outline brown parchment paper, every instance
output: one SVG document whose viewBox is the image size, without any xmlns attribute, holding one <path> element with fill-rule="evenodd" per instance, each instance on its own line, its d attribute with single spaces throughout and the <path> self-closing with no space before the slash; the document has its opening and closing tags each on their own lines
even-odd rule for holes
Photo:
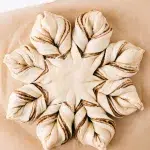
<svg viewBox="0 0 150 150">
<path fill-rule="evenodd" d="M 131 115 L 122 119 L 116 119 L 117 129 L 116 134 L 114 138 L 108 147 L 108 150 L 150 150 L 150 1 L 148 0 L 79 0 L 74 1 L 58 2 L 41 5 L 37 7 L 32 7 L 18 10 L 6 13 L 0 14 L 0 150 L 43 150 L 39 140 L 37 138 L 35 132 L 35 125 L 23 124 L 5 119 L 6 109 L 7 111 L 8 99 L 10 94 L 14 89 L 18 88 L 23 85 L 11 77 L 9 72 L 5 65 L 2 63 L 4 55 L 9 52 L 13 50 L 23 44 L 29 44 L 29 34 L 34 21 L 37 14 L 45 10 L 50 11 L 54 13 L 62 15 L 71 21 L 72 25 L 73 25 L 75 17 L 81 13 L 92 9 L 96 9 L 102 11 L 105 16 L 113 27 L 114 30 L 112 38 L 112 42 L 115 42 L 119 40 L 125 39 L 138 46 L 146 50 L 142 63 L 141 62 L 140 72 L 132 78 L 137 88 L 139 94 L 143 102 L 145 107 L 144 111 L 138 112 Z M 89 150 L 94 150 L 94 148 L 87 146 L 83 146 L 78 142 L 72 138 L 68 143 L 55 149 L 66 150 L 80 150 L 84 149 Z"/>
</svg>

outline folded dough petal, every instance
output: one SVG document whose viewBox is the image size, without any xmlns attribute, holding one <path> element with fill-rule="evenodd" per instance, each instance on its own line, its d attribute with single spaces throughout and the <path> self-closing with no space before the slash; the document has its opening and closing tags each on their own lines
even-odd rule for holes
<svg viewBox="0 0 150 150">
<path fill-rule="evenodd" d="M 6 64 L 10 71 L 13 78 L 14 77 L 16 79 L 26 83 L 30 83 L 35 81 L 40 75 L 46 71 L 46 65 L 43 56 L 39 54 L 36 50 L 28 46 L 23 46 L 15 50 L 9 54 L 6 54 L 4 58 L 4 63 Z"/>
<path fill-rule="evenodd" d="M 100 77 L 104 77 L 111 80 L 117 80 L 126 77 L 130 77 L 134 75 L 138 72 L 140 64 L 141 61 L 143 56 L 144 50 L 138 47 L 137 47 L 130 43 L 125 41 L 118 41 L 120 42 L 110 44 L 103 54 L 103 60 L 100 64 L 99 68 L 96 70 L 95 75 L 99 76 Z"/>
<path fill-rule="evenodd" d="M 142 103 L 137 93 L 136 89 L 131 80 L 132 79 L 126 78 L 125 79 L 117 80 L 116 81 L 108 80 L 102 84 L 97 86 L 94 90 L 97 96 L 97 100 L 101 107 L 108 113 L 114 116 L 115 117 L 122 117 L 130 114 L 138 110 L 138 109 L 143 110 L 144 108 Z"/>
<path fill-rule="evenodd" d="M 48 57 L 55 57 L 59 56 L 64 55 L 70 50 L 71 46 L 71 26 L 70 22 L 61 16 L 56 15 L 49 12 L 44 12 L 43 14 L 39 14 L 32 29 L 31 36 L 30 34 L 30 39 L 33 45 L 35 46 L 39 53 Z"/>
<path fill-rule="evenodd" d="M 90 145 L 100 150 L 106 150 L 106 148 L 109 143 L 113 137 L 115 133 L 115 124 L 113 120 L 107 116 L 105 112 L 101 107 L 96 104 L 89 102 L 85 100 L 81 100 L 78 106 L 76 107 L 75 120 L 74 125 L 75 123 L 75 130 L 77 139 L 83 144 L 85 144 Z"/>
<path fill-rule="evenodd" d="M 8 107 L 7 114 L 7 118 L 9 119 L 13 119 L 18 120 L 22 122 L 34 121 L 45 111 L 47 107 L 49 102 L 48 95 L 47 91 L 45 90 L 40 86 L 37 84 L 33 83 L 31 84 L 25 85 L 22 87 L 16 90 L 10 95 Z"/>
<path fill-rule="evenodd" d="M 38 120 L 37 128 L 36 130 L 38 138 L 41 140 L 43 147 L 45 150 L 49 150 L 54 147 L 58 146 L 65 143 L 66 142 L 72 137 L 72 125 L 74 118 L 74 110 L 72 104 L 72 102 L 66 102 L 55 104 L 50 105 L 47 109 L 41 116 Z"/>
<path fill-rule="evenodd" d="M 112 29 L 109 25 L 106 19 L 102 14 L 101 12 L 94 10 L 83 14 L 78 17 L 77 18 L 75 22 L 75 27 L 73 33 L 73 41 L 76 45 L 82 56 L 85 57 L 90 54 L 97 53 L 103 51 L 108 45 L 110 41 L 110 38 L 112 34 Z"/>
</svg>

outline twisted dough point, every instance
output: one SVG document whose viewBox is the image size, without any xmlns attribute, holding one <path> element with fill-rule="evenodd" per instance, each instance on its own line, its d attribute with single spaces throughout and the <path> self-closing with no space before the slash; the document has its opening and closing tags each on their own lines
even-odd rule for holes
<svg viewBox="0 0 150 150">
<path fill-rule="evenodd" d="M 17 49 L 9 54 L 6 54 L 4 59 L 4 63 L 6 64 L 10 71 L 13 78 L 14 77 L 16 79 L 26 83 L 30 83 L 35 81 L 45 70 L 45 64 L 43 56 L 39 54 L 36 50 L 31 48 L 32 47 L 27 46 L 23 46 L 18 49 Z"/>
<path fill-rule="evenodd" d="M 103 16 L 101 12 L 97 11 L 88 11 L 90 12 L 81 15 L 77 18 L 75 22 L 75 26 L 73 34 L 73 40 L 80 52 L 83 57 L 86 57 L 86 55 L 103 51 L 108 45 L 110 41 L 110 38 L 112 34 L 112 29 L 107 22 L 105 17 Z"/>
<path fill-rule="evenodd" d="M 9 119 L 13 119 L 18 120 L 22 122 L 33 121 L 37 119 L 41 113 L 46 110 L 48 103 L 48 95 L 46 91 L 40 86 L 36 84 L 27 84 L 29 85 L 25 85 L 22 87 L 13 92 L 10 96 L 9 101 L 7 113 L 7 118 Z"/>
<path fill-rule="evenodd" d="M 108 80 L 102 84 L 97 86 L 94 90 L 96 93 L 98 102 L 105 111 L 115 117 L 122 117 L 130 114 L 134 112 L 138 109 L 143 110 L 144 108 L 142 102 L 141 102 L 136 90 L 135 86 L 133 86 L 131 79 L 127 78 L 123 79 L 114 81 Z"/>
<path fill-rule="evenodd" d="M 79 104 L 76 109 L 75 120 L 75 127 L 76 135 L 79 141 L 83 144 L 91 145 L 92 146 L 100 150 L 106 150 L 106 147 L 109 143 L 113 137 L 115 133 L 115 124 L 113 120 L 108 117 L 103 109 L 96 104 L 94 104 L 84 100 L 81 100 L 81 101 Z"/>
<path fill-rule="evenodd" d="M 39 53 L 43 54 L 41 55 L 45 55 L 48 57 L 55 57 L 59 56 L 64 55 L 70 50 L 71 46 L 71 25 L 69 21 L 62 17 L 51 13 L 49 12 L 44 12 L 44 14 L 40 14 L 37 16 L 37 20 L 36 20 L 31 32 L 30 39 L 33 45 L 35 46 Z"/>
<path fill-rule="evenodd" d="M 108 48 L 100 55 L 104 55 L 102 56 L 102 60 L 99 67 L 95 73 L 95 75 L 99 76 L 99 77 L 108 79 L 113 80 L 117 80 L 126 77 L 130 77 L 134 75 L 138 72 L 140 64 L 141 61 L 143 56 L 144 50 L 131 44 L 131 43 L 124 41 L 118 41 L 120 42 L 110 44 Z"/>
<path fill-rule="evenodd" d="M 39 117 L 36 133 L 37 131 L 37 135 L 41 141 L 44 149 L 46 150 L 50 150 L 52 148 L 60 145 L 63 144 L 69 140 L 72 136 L 72 125 L 74 118 L 74 111 L 70 103 L 68 102 L 63 102 L 62 104 L 58 104 L 50 105 L 40 118 Z"/>
</svg>

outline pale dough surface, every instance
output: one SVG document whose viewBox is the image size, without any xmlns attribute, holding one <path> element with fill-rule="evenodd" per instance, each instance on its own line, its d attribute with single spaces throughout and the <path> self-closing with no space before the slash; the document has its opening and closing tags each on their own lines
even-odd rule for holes
<svg viewBox="0 0 150 150">
<path fill-rule="evenodd" d="M 78 0 L 70 2 L 58 2 L 50 4 L 46 4 L 35 8 L 27 8 L 7 13 L 1 14 L 0 17 L 0 85 L 0 130 L 0 143 L 1 149 L 22 150 L 27 150 L 34 149 L 41 150 L 42 148 L 41 144 L 36 138 L 35 129 L 35 125 L 30 125 L 17 123 L 5 119 L 5 113 L 7 108 L 8 102 L 8 98 L 11 92 L 15 89 L 21 87 L 21 82 L 15 80 L 11 77 L 9 72 L 5 65 L 2 62 L 4 55 L 9 52 L 19 47 L 19 45 L 25 44 L 29 44 L 29 35 L 34 21 L 37 14 L 45 10 L 50 11 L 54 13 L 62 15 L 68 19 L 73 23 L 74 18 L 83 12 L 93 9 L 101 10 L 105 16 L 112 25 L 114 30 L 112 38 L 114 42 L 124 39 L 136 45 L 141 47 L 146 50 L 140 69 L 140 71 L 137 75 L 133 77 L 134 82 L 137 88 L 139 94 L 145 106 L 145 110 L 126 117 L 123 119 L 116 119 L 117 127 L 117 132 L 114 139 L 113 139 L 108 148 L 108 150 L 149 150 L 150 146 L 150 137 L 149 139 L 150 131 L 150 115 L 149 107 L 150 109 L 150 104 L 149 100 L 150 96 L 149 90 L 150 86 L 149 73 L 150 73 L 149 64 L 150 53 L 149 51 L 150 47 L 149 42 L 150 33 L 149 26 L 150 23 L 149 14 L 150 13 L 149 8 L 150 2 L 147 0 L 140 0 L 136 1 L 126 0 L 111 0 L 99 1 L 94 0 L 91 4 L 88 0 L 78 3 Z M 72 150 L 85 148 L 90 150 L 95 149 L 88 146 L 83 146 L 76 141 L 72 140 L 66 144 L 56 149 L 74 149 Z"/>
</svg>

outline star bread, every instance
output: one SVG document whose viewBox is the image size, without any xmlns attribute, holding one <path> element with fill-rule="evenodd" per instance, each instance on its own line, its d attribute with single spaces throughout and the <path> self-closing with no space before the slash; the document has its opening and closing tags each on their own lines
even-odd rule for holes
<svg viewBox="0 0 150 150">
<path fill-rule="evenodd" d="M 17 120 L 23 122 L 37 122 L 36 132 L 45 150 L 49 150 L 54 147 L 59 146 L 67 142 L 73 136 L 83 144 L 86 144 L 94 147 L 100 150 L 106 150 L 107 146 L 115 135 L 116 125 L 111 116 L 119 118 L 129 115 L 138 110 L 143 110 L 144 108 L 133 83 L 130 78 L 138 72 L 143 55 L 144 50 L 124 40 L 114 43 L 110 43 L 110 39 L 113 31 L 106 19 L 99 11 L 94 10 L 86 13 L 82 14 L 76 18 L 74 28 L 72 32 L 71 23 L 63 17 L 49 12 L 45 12 L 38 15 L 34 24 L 30 36 L 30 40 L 33 46 L 24 45 L 5 56 L 4 61 L 11 73 L 12 77 L 24 83 L 24 86 L 17 89 L 10 95 L 7 113 L 7 118 Z"/>
</svg>

